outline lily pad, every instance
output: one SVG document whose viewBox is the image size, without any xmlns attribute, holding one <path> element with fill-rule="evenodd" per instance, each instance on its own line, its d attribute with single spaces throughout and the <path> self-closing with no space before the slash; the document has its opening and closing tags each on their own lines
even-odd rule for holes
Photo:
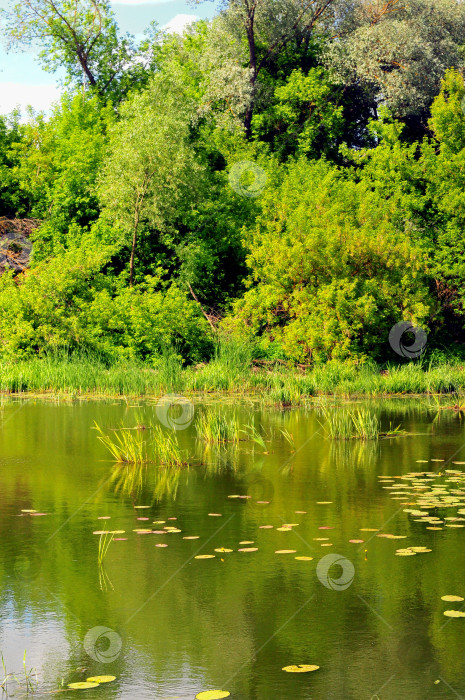
<svg viewBox="0 0 465 700">
<path fill-rule="evenodd" d="M 441 600 L 448 602 L 459 602 L 464 601 L 464 598 L 460 596 L 452 595 L 446 595 L 441 597 Z"/>
<path fill-rule="evenodd" d="M 99 683 L 93 682 L 78 682 L 69 684 L 68 685 L 69 688 L 78 690 L 79 689 L 85 689 L 94 688 L 99 686 Z"/>
<path fill-rule="evenodd" d="M 292 665 L 284 667 L 283 666 L 282 670 L 287 672 L 294 673 L 302 673 L 314 671 L 319 669 L 320 667 L 316 665 Z"/>
<path fill-rule="evenodd" d="M 222 700 L 222 699 L 230 696 L 230 692 L 226 691 L 218 690 L 212 690 L 210 691 L 203 691 L 199 693 L 195 696 L 196 700 Z"/>
<path fill-rule="evenodd" d="M 210 555 L 206 554 L 208 555 L 196 555 L 195 558 L 198 559 L 208 559 L 215 558 L 215 555 Z"/>
<path fill-rule="evenodd" d="M 297 550 L 292 550 L 289 549 L 285 550 L 276 550 L 275 553 L 278 554 L 285 554 L 296 553 Z"/>
<path fill-rule="evenodd" d="M 313 560 L 313 557 L 305 556 L 296 556 L 295 559 L 301 561 L 309 561 Z"/>
<path fill-rule="evenodd" d="M 456 610 L 447 610 L 442 613 L 446 616 L 455 618 L 464 617 L 465 617 L 465 612 Z"/>
<path fill-rule="evenodd" d="M 88 678 L 87 681 L 88 682 L 101 684 L 102 683 L 106 683 L 111 682 L 117 678 L 115 676 L 107 675 L 106 676 L 102 675 L 103 676 L 97 676 Z"/>
</svg>

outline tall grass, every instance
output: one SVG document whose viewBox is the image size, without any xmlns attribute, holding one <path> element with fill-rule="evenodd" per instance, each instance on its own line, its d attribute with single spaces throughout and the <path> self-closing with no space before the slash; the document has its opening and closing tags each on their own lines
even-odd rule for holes
<svg viewBox="0 0 465 700">
<path fill-rule="evenodd" d="M 246 437 L 246 439 L 252 441 L 261 447 L 266 452 L 266 444 L 264 439 L 260 432 L 256 428 L 254 424 L 250 425 L 245 425 L 241 431 Z"/>
<path fill-rule="evenodd" d="M 365 440 L 376 439 L 381 435 L 379 419 L 375 414 L 365 409 L 350 410 L 342 408 L 330 409 L 323 407 L 321 411 L 326 422 L 320 424 L 326 431 L 329 438 L 336 439 L 349 439 L 356 438 Z"/>
<path fill-rule="evenodd" d="M 23 669 L 22 673 L 8 672 L 2 652 L 1 656 L 1 660 L 3 671 L 3 680 L 0 680 L 0 688 L 7 697 L 11 694 L 9 694 L 8 684 L 10 680 L 14 680 L 17 685 L 16 690 L 21 690 L 26 695 L 33 693 L 37 690 L 38 684 L 37 671 L 33 668 L 28 669 L 26 662 L 26 649 L 23 656 Z M 16 695 L 16 691 L 13 691 L 12 695 Z"/>
<path fill-rule="evenodd" d="M 95 428 L 99 433 L 98 438 L 109 451 L 116 462 L 123 462 L 137 464 L 149 461 L 147 449 L 147 441 L 142 431 L 135 429 L 129 429 L 122 426 L 118 429 L 113 430 L 111 434 L 105 434 L 98 424 L 94 422 Z"/>
<path fill-rule="evenodd" d="M 320 422 L 320 424 L 326 432 L 327 436 L 332 439 L 350 439 L 353 435 L 353 423 L 351 413 L 344 409 L 334 409 L 332 410 L 322 407 L 321 412 L 324 418 L 324 423 Z"/>
<path fill-rule="evenodd" d="M 98 438 L 111 454 L 116 462 L 133 464 L 156 463 L 168 466 L 178 467 L 187 466 L 189 462 L 186 451 L 180 448 L 176 432 L 172 433 L 165 432 L 159 425 L 155 426 L 151 425 L 147 430 L 129 429 L 122 426 L 108 434 L 104 433 L 101 427 L 95 422 L 95 428 L 99 433 Z"/>
<path fill-rule="evenodd" d="M 373 363 L 357 364 L 332 361 L 303 371 L 280 365 L 257 368 L 253 366 L 254 347 L 250 342 L 222 336 L 218 339 L 214 356 L 209 363 L 184 368 L 176 350 L 165 349 L 156 362 L 146 365 L 136 362 L 110 361 L 105 356 L 83 352 L 71 354 L 61 353 L 28 359 L 0 362 L 0 391 L 6 393 L 52 393 L 74 397 L 81 396 L 160 396 L 166 393 L 225 392 L 236 394 L 258 394 L 268 403 L 284 407 L 302 404 L 316 396 L 331 395 L 340 397 L 401 395 L 410 394 L 438 394 L 464 392 L 465 386 L 465 366 L 457 363 L 439 363 L 413 362 L 385 367 L 383 371 Z"/>
<path fill-rule="evenodd" d="M 240 439 L 240 428 L 236 416 L 228 417 L 224 413 L 208 409 L 198 415 L 195 425 L 198 438 L 207 443 L 226 443 L 230 442 L 237 443 Z"/>
<path fill-rule="evenodd" d="M 114 538 L 114 533 L 108 532 L 106 531 L 100 534 L 98 548 L 98 565 L 102 566 L 106 557 L 108 553 L 109 548 Z"/>
</svg>

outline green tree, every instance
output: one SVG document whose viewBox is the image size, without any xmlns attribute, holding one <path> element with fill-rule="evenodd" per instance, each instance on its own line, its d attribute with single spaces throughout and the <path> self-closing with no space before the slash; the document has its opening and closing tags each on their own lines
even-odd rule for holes
<svg viewBox="0 0 465 700">
<path fill-rule="evenodd" d="M 263 212 L 252 229 L 245 234 L 249 249 L 250 287 L 243 299 L 237 301 L 234 314 L 226 323 L 230 326 L 247 326 L 261 337 L 262 348 L 268 352 L 274 351 L 298 361 L 318 361 L 371 354 L 378 358 L 388 353 L 388 332 L 394 323 L 405 318 L 421 324 L 427 319 L 433 303 L 428 286 L 426 257 L 405 232 L 401 233 L 391 224 L 391 206 L 363 183 L 357 184 L 323 161 L 310 163 L 303 159 L 290 166 L 280 189 L 266 191 L 263 202 Z"/>
<path fill-rule="evenodd" d="M 28 199 L 30 203 L 28 214 L 42 221 L 42 225 L 35 234 L 36 242 L 34 256 L 36 260 L 59 253 L 78 241 L 83 232 L 99 216 L 99 206 L 96 190 L 97 175 L 108 146 L 108 131 L 115 118 L 112 106 L 103 106 L 96 95 L 65 94 L 48 119 L 38 116 L 24 126 L 24 137 L 15 147 L 17 163 L 14 171 L 19 183 L 20 190 Z"/>
<path fill-rule="evenodd" d="M 148 90 L 131 98 L 121 107 L 121 118 L 112 131 L 108 156 L 105 162 L 99 190 L 105 217 L 112 222 L 118 241 L 130 247 L 129 271 L 130 285 L 134 284 L 136 255 L 141 233 L 149 228 L 156 231 L 160 237 L 172 234 L 175 220 L 181 216 L 181 210 L 189 210 L 201 175 L 201 169 L 195 158 L 195 154 L 189 139 L 191 108 L 176 84 L 164 76 L 154 79 Z"/>
<path fill-rule="evenodd" d="M 18 164 L 17 151 L 23 142 L 24 134 L 24 126 L 21 125 L 18 113 L 13 112 L 12 114 L 6 117 L 0 117 L 0 217 L 13 217 L 20 213 L 24 213 L 28 208 L 28 201 L 25 193 L 21 191 L 18 180 L 16 169 Z"/>
<path fill-rule="evenodd" d="M 146 41 L 138 48 L 133 37 L 127 34 L 121 38 L 108 0 L 22 0 L 18 2 L 12 0 L 8 11 L 4 12 L 5 23 L 10 47 L 22 49 L 28 45 L 40 45 L 39 59 L 45 70 L 54 71 L 64 68 L 69 82 L 76 84 L 87 84 L 101 95 L 118 100 L 137 85 L 146 82 L 148 72 L 153 69 L 154 55 L 154 41 Z"/>
<path fill-rule="evenodd" d="M 423 133 L 426 128 L 427 112 L 435 96 L 439 93 L 441 80 L 446 70 L 452 67 L 460 68 L 464 65 L 463 38 L 465 27 L 465 5 L 455 0 L 411 0 L 407 3 L 397 0 L 388 0 L 381 2 L 357 3 L 352 13 L 341 26 L 337 40 L 329 42 L 326 49 L 328 63 L 344 84 L 359 83 L 373 86 L 377 94 L 377 101 L 390 109 L 397 118 L 409 119 L 418 124 L 418 119 L 423 119 Z"/>
</svg>

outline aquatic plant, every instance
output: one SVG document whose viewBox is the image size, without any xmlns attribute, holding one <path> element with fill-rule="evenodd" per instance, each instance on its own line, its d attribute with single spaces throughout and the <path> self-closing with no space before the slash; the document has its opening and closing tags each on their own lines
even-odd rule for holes
<svg viewBox="0 0 465 700">
<path fill-rule="evenodd" d="M 105 434 L 99 425 L 95 422 L 95 429 L 99 432 L 98 439 L 109 450 L 116 462 L 141 463 L 149 461 L 147 453 L 147 442 L 142 431 L 135 429 L 125 428 L 121 423 L 121 427 L 112 431 L 112 435 Z"/>
<path fill-rule="evenodd" d="M 296 448 L 294 437 L 287 429 L 281 429 L 280 431 L 285 440 L 287 441 L 293 452 L 294 450 L 295 452 Z"/>
<path fill-rule="evenodd" d="M 152 451 L 152 459 L 149 461 L 157 461 L 161 464 L 167 466 L 181 467 L 189 465 L 189 461 L 187 455 L 187 451 L 180 449 L 176 431 L 168 433 L 159 426 L 152 426 L 153 438 L 150 447 Z"/>
<path fill-rule="evenodd" d="M 38 685 L 37 671 L 33 668 L 28 669 L 26 662 L 26 649 L 23 656 L 23 670 L 21 674 L 13 672 L 8 672 L 2 652 L 1 658 L 3 673 L 3 680 L 0 680 L 0 687 L 5 695 L 9 697 L 8 685 L 9 681 L 14 680 L 19 688 L 23 690 L 26 694 L 34 693 Z"/>
<path fill-rule="evenodd" d="M 398 426 L 394 429 L 390 423 L 389 431 L 381 431 L 380 427 L 380 423 L 377 415 L 364 408 L 360 408 L 353 410 L 343 408 L 329 409 L 323 405 L 319 408 L 326 422 L 320 424 L 326 432 L 328 437 L 332 439 L 351 439 L 374 440 L 384 437 L 393 437 L 407 434 Z"/>
<path fill-rule="evenodd" d="M 114 538 L 114 533 L 109 532 L 105 531 L 100 534 L 98 548 L 98 562 L 99 566 L 102 566 L 105 559 L 108 553 L 108 550 Z"/>
<path fill-rule="evenodd" d="M 126 428 L 122 426 L 112 431 L 112 435 L 105 434 L 99 425 L 95 422 L 95 428 L 99 433 L 98 438 L 111 453 L 116 462 L 135 464 L 141 464 L 152 462 L 170 466 L 180 467 L 188 465 L 189 461 L 186 452 L 180 448 L 176 432 L 168 433 L 162 430 L 160 426 L 151 425 L 145 430 Z M 146 438 L 146 434 L 151 436 Z"/>
<path fill-rule="evenodd" d="M 259 433 L 254 424 L 251 425 L 245 425 L 241 431 L 246 437 L 246 439 L 254 442 L 260 446 L 266 452 L 266 444 L 262 435 Z"/>
<path fill-rule="evenodd" d="M 320 410 L 325 420 L 324 424 L 319 421 L 321 426 L 326 432 L 328 437 L 332 439 L 350 439 L 353 435 L 353 423 L 351 415 L 349 411 L 342 409 L 335 409 L 331 410 L 325 407 L 321 407 Z"/>
<path fill-rule="evenodd" d="M 198 438 L 208 443 L 223 443 L 230 442 L 237 443 L 240 439 L 240 430 L 238 421 L 235 415 L 228 419 L 224 413 L 208 409 L 199 414 L 195 424 Z"/>
</svg>

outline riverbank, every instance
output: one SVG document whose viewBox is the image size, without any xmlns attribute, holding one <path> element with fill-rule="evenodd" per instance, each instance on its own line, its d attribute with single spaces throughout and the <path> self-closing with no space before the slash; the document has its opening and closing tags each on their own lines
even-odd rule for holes
<svg viewBox="0 0 465 700">
<path fill-rule="evenodd" d="M 108 397 L 113 396 L 136 397 L 159 396 L 166 393 L 218 393 L 236 395 L 256 395 L 273 404 L 297 405 L 312 397 L 327 395 L 342 397 L 378 397 L 396 395 L 440 394 L 465 392 L 465 366 L 461 364 L 422 365 L 413 363 L 383 368 L 370 364 L 353 365 L 342 363 L 330 363 L 307 370 L 276 365 L 261 367 L 226 363 L 216 359 L 207 364 L 182 368 L 181 364 L 170 360 L 159 364 L 158 368 L 127 363 L 107 366 L 102 360 L 84 357 L 74 358 L 48 358 L 0 363 L 0 391 L 4 394 L 38 394 L 57 393 L 76 397 L 85 395 Z"/>
</svg>

